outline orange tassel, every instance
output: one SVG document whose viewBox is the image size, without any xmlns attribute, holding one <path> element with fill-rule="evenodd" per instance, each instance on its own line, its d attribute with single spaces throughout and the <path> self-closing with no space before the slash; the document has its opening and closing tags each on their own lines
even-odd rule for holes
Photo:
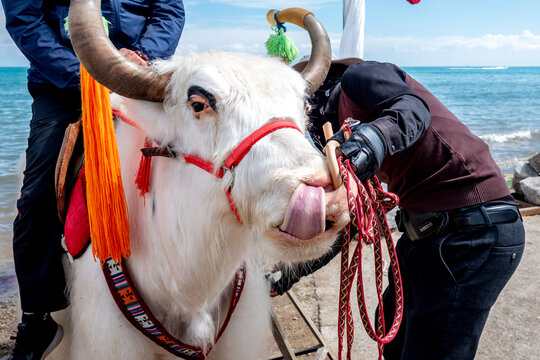
<svg viewBox="0 0 540 360">
<path fill-rule="evenodd" d="M 109 258 L 119 261 L 130 256 L 129 226 L 127 209 L 120 171 L 120 164 L 112 118 L 112 112 L 110 103 L 109 90 L 95 81 L 81 65 L 81 85 L 86 178 L 87 182 L 87 201 L 92 247 L 94 258 L 98 258 L 102 263 Z"/>
<path fill-rule="evenodd" d="M 143 197 L 149 192 L 149 185 L 151 166 L 151 162 L 152 158 L 150 156 L 145 158 L 144 154 L 141 154 L 138 170 L 136 178 L 135 183 L 140 191 L 140 196 Z M 144 147 L 147 148 L 152 146 L 153 142 L 147 137 L 145 140 Z"/>
</svg>

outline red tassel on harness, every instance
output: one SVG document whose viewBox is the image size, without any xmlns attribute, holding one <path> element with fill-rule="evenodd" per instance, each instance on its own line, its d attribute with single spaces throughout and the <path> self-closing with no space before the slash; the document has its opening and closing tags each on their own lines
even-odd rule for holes
<svg viewBox="0 0 540 360">
<path fill-rule="evenodd" d="M 149 192 L 149 188 L 151 165 L 152 157 L 150 156 L 147 157 L 143 154 L 141 154 L 137 175 L 135 181 L 135 183 L 140 192 L 140 196 L 143 197 Z M 145 138 L 144 147 L 146 148 L 151 147 L 153 143 L 148 137 Z"/>
</svg>

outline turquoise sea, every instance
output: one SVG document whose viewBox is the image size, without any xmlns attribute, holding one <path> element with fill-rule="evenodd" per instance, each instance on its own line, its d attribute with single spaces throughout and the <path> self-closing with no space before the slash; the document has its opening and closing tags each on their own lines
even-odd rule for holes
<svg viewBox="0 0 540 360">
<path fill-rule="evenodd" d="M 512 173 L 516 163 L 540 152 L 540 67 L 405 67 L 406 71 L 430 90 L 476 134 L 489 144 L 492 154 L 504 173 Z M 31 112 L 31 99 L 26 88 L 26 68 L 0 68 L 0 275 L 10 272 L 12 267 L 11 252 L 11 234 L 12 222 L 16 214 L 15 205 L 19 190 L 18 167 L 20 157 L 24 152 L 28 135 Z"/>
</svg>

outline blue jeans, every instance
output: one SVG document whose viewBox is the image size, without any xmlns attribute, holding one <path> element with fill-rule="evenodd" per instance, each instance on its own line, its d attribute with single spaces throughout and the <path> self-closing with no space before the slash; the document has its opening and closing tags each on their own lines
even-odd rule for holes
<svg viewBox="0 0 540 360">
<path fill-rule="evenodd" d="M 385 346 L 384 354 L 385 360 L 404 359 L 450 359 L 461 360 L 474 359 L 480 337 L 491 307 L 517 267 L 523 254 L 525 237 L 522 222 L 520 218 L 514 222 L 464 229 L 427 239 L 411 241 L 406 234 L 400 238 L 396 247 L 404 289 L 404 318 L 396 338 Z M 390 283 L 385 292 L 383 301 L 386 329 L 391 326 L 395 307 L 394 286 L 390 275 Z"/>
</svg>

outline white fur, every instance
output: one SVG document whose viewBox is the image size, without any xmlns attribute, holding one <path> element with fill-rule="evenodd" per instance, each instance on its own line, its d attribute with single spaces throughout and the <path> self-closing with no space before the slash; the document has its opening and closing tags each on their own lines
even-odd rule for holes
<svg viewBox="0 0 540 360">
<path fill-rule="evenodd" d="M 131 257 L 128 262 L 137 286 L 155 315 L 170 332 L 192 345 L 206 346 L 211 343 L 227 311 L 235 270 L 244 262 L 247 266 L 247 282 L 239 304 L 224 334 L 210 354 L 209 359 L 257 359 L 264 353 L 269 326 L 268 312 L 269 300 L 261 269 L 263 265 L 281 261 L 299 261 L 320 256 L 329 249 L 336 235 L 335 231 L 309 241 L 290 242 L 270 234 L 282 222 L 289 200 L 299 183 L 328 176 L 323 158 L 312 148 L 300 132 L 292 129 L 281 129 L 258 142 L 245 157 L 236 170 L 232 195 L 245 225 L 238 223 L 223 192 L 224 182 L 180 158 L 153 157 L 150 193 L 143 200 L 133 184 L 144 139 L 147 134 L 163 145 L 170 144 L 177 153 L 192 154 L 213 162 L 217 169 L 241 140 L 274 117 L 285 117 L 305 129 L 304 98 L 305 83 L 300 75 L 278 60 L 249 55 L 218 52 L 207 52 L 177 58 L 155 64 L 155 70 L 164 73 L 173 73 L 169 87 L 169 95 L 164 103 L 153 103 L 116 97 L 112 104 L 140 126 L 142 130 L 122 123 L 116 129 L 124 184 L 130 219 Z M 99 266 L 89 251 L 71 266 L 69 283 L 71 306 L 59 319 L 67 334 L 59 349 L 53 355 L 53 359 L 171 359 L 175 358 L 148 340 L 124 319 L 110 295 Z M 187 89 L 195 84 L 215 95 L 218 110 L 213 114 L 196 119 L 188 105 Z"/>
</svg>

